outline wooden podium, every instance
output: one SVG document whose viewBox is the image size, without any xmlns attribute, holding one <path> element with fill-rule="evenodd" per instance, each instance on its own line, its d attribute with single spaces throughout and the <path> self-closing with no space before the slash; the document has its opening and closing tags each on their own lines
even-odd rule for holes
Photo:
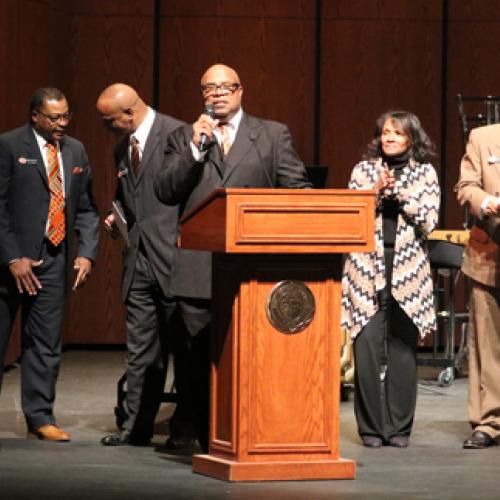
<svg viewBox="0 0 500 500">
<path fill-rule="evenodd" d="M 193 471 L 229 481 L 291 480 L 355 478 L 355 461 L 339 458 L 340 320 L 342 253 L 356 251 L 373 251 L 375 198 L 372 191 L 292 189 L 218 189 L 182 218 L 181 248 L 213 251 L 213 313 L 211 357 L 210 433 L 209 454 L 193 456 Z"/>
</svg>

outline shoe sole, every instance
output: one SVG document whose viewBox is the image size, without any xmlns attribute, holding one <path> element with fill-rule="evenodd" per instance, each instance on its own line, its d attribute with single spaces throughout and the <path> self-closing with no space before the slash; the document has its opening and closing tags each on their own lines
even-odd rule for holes
<svg viewBox="0 0 500 500">
<path fill-rule="evenodd" d="M 47 438 L 42 435 L 30 432 L 28 432 L 27 435 L 27 439 L 36 439 L 44 441 L 53 442 L 70 442 L 71 440 L 70 438 L 66 439 L 53 439 Z"/>
<path fill-rule="evenodd" d="M 463 445 L 463 449 L 484 449 L 492 447 L 496 445 L 497 444 L 493 443 L 488 445 L 483 445 L 465 444 Z"/>
</svg>

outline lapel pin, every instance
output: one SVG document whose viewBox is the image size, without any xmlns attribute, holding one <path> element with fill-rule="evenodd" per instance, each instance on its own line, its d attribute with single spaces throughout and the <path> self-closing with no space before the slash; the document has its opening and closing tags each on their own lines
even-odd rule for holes
<svg viewBox="0 0 500 500">
<path fill-rule="evenodd" d="M 122 169 L 118 170 L 117 175 L 117 176 L 120 180 L 120 178 L 127 175 L 128 173 L 128 169 L 124 168 L 126 169 Z"/>
<path fill-rule="evenodd" d="M 36 165 L 37 163 L 37 159 L 31 159 L 23 157 L 19 157 L 18 160 L 18 162 L 22 165 Z"/>
<path fill-rule="evenodd" d="M 75 165 L 72 169 L 72 174 L 79 174 L 83 172 L 83 171 L 82 167 L 76 166 Z"/>
</svg>

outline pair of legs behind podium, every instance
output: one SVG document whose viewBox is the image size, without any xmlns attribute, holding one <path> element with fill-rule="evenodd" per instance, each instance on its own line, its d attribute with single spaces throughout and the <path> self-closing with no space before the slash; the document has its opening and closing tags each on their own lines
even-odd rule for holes
<svg viewBox="0 0 500 500">
<path fill-rule="evenodd" d="M 392 296 L 389 285 L 378 293 L 379 309 L 355 339 L 353 347 L 355 359 L 355 398 L 354 405 L 359 434 L 365 446 L 376 448 L 386 445 L 404 448 L 408 445 L 416 407 L 417 381 L 416 348 L 418 329 Z M 390 284 L 393 252 L 386 252 L 387 283 Z"/>
<path fill-rule="evenodd" d="M 198 439 L 202 448 L 206 449 L 208 438 L 208 390 L 208 368 L 209 359 L 208 336 L 209 310 L 200 306 L 197 302 L 189 299 L 174 299 L 165 295 L 159 286 L 146 256 L 140 250 L 137 260 L 132 284 L 126 300 L 127 314 L 127 392 L 124 404 L 125 417 L 120 432 L 102 437 L 101 443 L 108 446 L 127 445 L 145 445 L 150 442 L 154 429 L 154 422 L 162 400 L 167 369 L 168 351 L 173 349 L 177 404 L 175 412 L 170 422 L 170 436 L 165 445 L 173 449 L 185 448 L 193 444 L 194 440 Z"/>
</svg>

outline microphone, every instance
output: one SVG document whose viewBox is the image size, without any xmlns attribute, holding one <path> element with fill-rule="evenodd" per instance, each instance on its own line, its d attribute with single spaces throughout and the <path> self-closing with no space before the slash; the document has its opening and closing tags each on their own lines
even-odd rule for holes
<svg viewBox="0 0 500 500">
<path fill-rule="evenodd" d="M 203 110 L 203 114 L 204 114 L 212 118 L 214 118 L 215 114 L 214 106 L 211 104 L 206 104 Z M 208 138 L 206 134 L 205 133 L 201 133 L 199 148 L 199 151 L 204 151 L 207 147 L 207 142 Z"/>
<path fill-rule="evenodd" d="M 252 145 L 256 151 L 259 159 L 259 161 L 263 169 L 270 187 L 272 188 L 274 187 L 274 183 L 272 182 L 271 177 L 264 162 L 258 147 L 256 146 L 255 142 L 257 138 L 257 134 L 253 131 L 251 131 L 249 135 L 249 138 L 252 143 Z"/>
<path fill-rule="evenodd" d="M 488 158 L 488 164 L 500 164 L 500 157 L 492 155 L 491 154 Z"/>
</svg>

